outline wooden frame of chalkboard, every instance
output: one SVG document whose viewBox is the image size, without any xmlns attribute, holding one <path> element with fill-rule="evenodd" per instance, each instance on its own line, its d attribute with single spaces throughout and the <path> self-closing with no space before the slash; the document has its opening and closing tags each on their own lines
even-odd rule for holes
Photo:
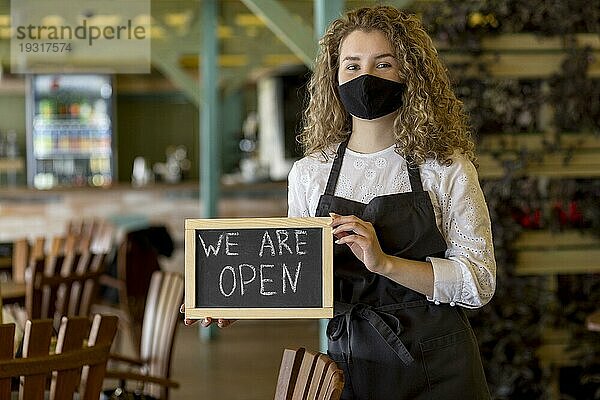
<svg viewBox="0 0 600 400">
<path fill-rule="evenodd" d="M 305 218 L 246 218 L 224 219 L 185 219 L 185 317 L 191 319 L 200 319 L 205 317 L 235 319 L 331 318 L 333 314 L 333 240 L 330 217 L 309 217 Z"/>
</svg>

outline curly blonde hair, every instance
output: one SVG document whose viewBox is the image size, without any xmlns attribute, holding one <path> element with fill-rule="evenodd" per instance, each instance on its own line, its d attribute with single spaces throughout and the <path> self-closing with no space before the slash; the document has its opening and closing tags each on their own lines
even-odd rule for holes
<svg viewBox="0 0 600 400">
<path fill-rule="evenodd" d="M 341 44 L 348 34 L 356 30 L 368 31 L 379 30 L 385 35 L 395 50 L 395 56 L 399 60 L 401 73 L 407 86 L 403 102 L 394 121 L 394 133 L 397 144 L 396 152 L 404 156 L 410 156 L 415 163 L 421 164 L 427 159 L 434 159 L 446 165 L 452 164 L 451 155 L 457 150 L 475 162 L 474 148 L 462 102 L 453 93 L 446 70 L 439 59 L 431 39 L 425 31 L 417 17 L 387 6 L 377 6 L 370 8 L 362 8 L 349 12 L 344 16 L 333 21 L 320 41 L 320 50 L 313 73 L 308 85 L 308 106 L 304 113 L 302 130 L 298 138 L 306 155 L 321 152 L 326 159 L 331 155 L 327 151 L 334 144 L 345 140 L 351 133 L 351 117 L 342 104 L 338 92 L 338 71 Z"/>
</svg>

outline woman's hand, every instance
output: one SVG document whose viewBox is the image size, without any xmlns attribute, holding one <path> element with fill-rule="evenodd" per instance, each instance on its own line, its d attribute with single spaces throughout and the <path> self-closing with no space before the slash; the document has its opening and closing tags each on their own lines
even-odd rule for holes
<svg viewBox="0 0 600 400">
<path fill-rule="evenodd" d="M 357 258 L 362 261 L 368 270 L 375 273 L 383 274 L 386 268 L 388 257 L 382 250 L 372 224 L 352 215 L 350 216 L 343 216 L 333 213 L 329 213 L 332 218 L 331 226 L 334 228 L 332 232 L 337 239 L 334 243 L 341 244 L 346 244 Z"/>
<path fill-rule="evenodd" d="M 201 322 L 201 326 L 206 327 L 210 326 L 212 323 L 216 323 L 219 328 L 223 328 L 227 327 L 237 320 L 231 319 L 219 319 L 215 321 L 210 317 L 205 317 Z M 190 326 L 198 322 L 200 320 L 188 319 L 184 319 L 184 323 L 186 326 Z M 180 305 L 180 313 L 185 313 L 185 304 Z"/>
</svg>

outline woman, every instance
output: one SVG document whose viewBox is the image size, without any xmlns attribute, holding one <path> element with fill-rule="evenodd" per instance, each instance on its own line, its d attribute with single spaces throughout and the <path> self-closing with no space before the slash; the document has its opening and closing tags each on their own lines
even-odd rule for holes
<svg viewBox="0 0 600 400">
<path fill-rule="evenodd" d="M 329 354 L 345 372 L 344 399 L 488 399 L 489 395 L 475 338 L 463 309 L 481 307 L 492 298 L 495 287 L 495 268 L 489 216 L 473 162 L 473 147 L 461 102 L 453 95 L 448 77 L 429 38 L 416 18 L 389 7 L 360 8 L 333 22 L 320 42 L 320 51 L 309 87 L 309 102 L 300 139 L 307 156 L 295 163 L 289 175 L 288 216 L 331 216 L 335 239 L 334 274 L 335 317 L 328 324 Z"/>
</svg>

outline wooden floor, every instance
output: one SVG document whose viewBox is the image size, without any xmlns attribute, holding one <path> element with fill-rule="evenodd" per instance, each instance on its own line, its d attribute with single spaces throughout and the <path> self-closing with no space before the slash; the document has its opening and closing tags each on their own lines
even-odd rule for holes
<svg viewBox="0 0 600 400">
<path fill-rule="evenodd" d="M 199 329 L 205 329 L 196 326 L 188 327 L 181 324 L 176 334 L 172 372 L 173 378 L 180 382 L 181 387 L 171 392 L 171 400 L 213 399 L 226 400 L 262 400 L 273 399 L 279 366 L 284 348 L 304 347 L 318 351 L 318 328 L 319 324 L 317 320 L 268 320 L 266 321 L 239 321 L 227 328 L 218 330 L 214 338 L 207 341 L 200 340 Z"/>
</svg>

